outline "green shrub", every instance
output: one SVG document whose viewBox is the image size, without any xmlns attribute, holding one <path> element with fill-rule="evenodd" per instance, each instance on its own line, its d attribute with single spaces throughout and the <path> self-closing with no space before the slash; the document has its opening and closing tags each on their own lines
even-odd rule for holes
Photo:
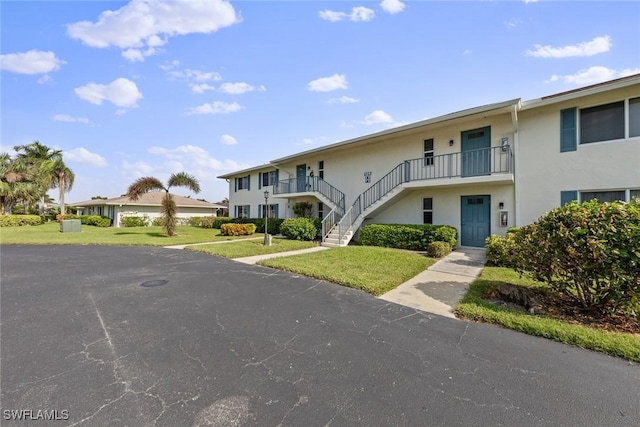
<svg viewBox="0 0 640 427">
<path fill-rule="evenodd" d="M 302 240 L 313 240 L 317 234 L 317 230 L 312 219 L 300 217 L 298 218 L 288 218 L 283 221 L 280 227 L 280 232 L 289 239 Z"/>
<path fill-rule="evenodd" d="M 143 217 L 133 216 L 126 216 L 121 219 L 120 224 L 124 227 L 140 227 L 147 226 L 147 219 Z"/>
<path fill-rule="evenodd" d="M 235 218 L 231 222 L 244 224 L 245 223 L 251 223 L 256 225 L 256 231 L 260 233 L 264 233 L 265 218 Z M 277 218 L 269 218 L 268 221 L 268 230 L 267 230 L 269 234 L 280 234 L 280 226 L 284 220 Z"/>
<path fill-rule="evenodd" d="M 11 209 L 11 214 L 14 215 L 24 215 L 25 213 L 25 207 L 22 205 L 14 205 Z"/>
<path fill-rule="evenodd" d="M 42 218 L 38 215 L 0 215 L 0 227 L 30 226 L 41 225 L 43 222 Z"/>
<path fill-rule="evenodd" d="M 98 215 L 83 215 L 78 217 L 81 221 L 81 224 L 94 226 L 101 227 L 110 227 L 111 223 L 111 219 L 110 218 Z"/>
<path fill-rule="evenodd" d="M 160 217 L 156 217 L 151 220 L 151 225 L 154 226 L 163 226 L 163 219 Z"/>
<path fill-rule="evenodd" d="M 571 297 L 585 309 L 597 309 L 602 312 L 612 313 L 621 309 L 640 316 L 640 202 L 625 203 L 621 202 L 599 203 L 595 200 L 580 204 L 574 202 L 552 210 L 533 223 L 514 233 L 517 249 L 514 253 L 514 262 L 519 272 L 528 272 L 534 279 L 544 281 L 554 290 Z"/>
<path fill-rule="evenodd" d="M 250 223 L 246 224 L 227 223 L 221 225 L 221 235 L 230 236 L 251 235 L 255 233 L 256 228 L 255 224 Z"/>
<path fill-rule="evenodd" d="M 445 225 L 415 224 L 370 224 L 363 226 L 360 230 L 359 243 L 363 245 L 388 247 L 402 249 L 426 251 L 430 243 L 437 241 L 443 241 L 448 243 L 453 248 L 457 242 L 457 230 L 453 227 Z"/>
<path fill-rule="evenodd" d="M 313 206 L 311 203 L 307 202 L 297 202 L 292 206 L 292 210 L 294 214 L 298 217 L 304 217 L 308 218 L 311 217 Z"/>
<path fill-rule="evenodd" d="M 507 232 L 506 236 L 492 235 L 486 238 L 485 243 L 487 264 L 491 266 L 508 267 L 515 267 L 514 260 L 515 251 L 517 250 L 515 241 L 516 233 L 516 229 Z"/>
<path fill-rule="evenodd" d="M 221 225 L 227 223 L 229 223 L 233 221 L 233 219 L 228 217 L 207 217 L 208 219 L 206 220 L 212 220 L 212 226 L 210 227 L 204 227 L 204 224 L 203 227 L 206 228 L 210 228 L 221 229 Z M 205 218 L 203 218 L 204 222 Z"/>
<path fill-rule="evenodd" d="M 435 241 L 427 244 L 427 256 L 434 258 L 440 258 L 444 257 L 450 253 L 451 253 L 452 249 L 451 245 L 447 242 L 441 241 Z"/>
<path fill-rule="evenodd" d="M 201 227 L 201 223 L 202 217 L 192 217 L 188 218 L 188 225 L 190 226 L 197 227 Z"/>
</svg>

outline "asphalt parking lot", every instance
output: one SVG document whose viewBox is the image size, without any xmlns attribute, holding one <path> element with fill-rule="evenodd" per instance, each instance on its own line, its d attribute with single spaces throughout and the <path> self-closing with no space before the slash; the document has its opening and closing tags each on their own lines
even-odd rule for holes
<svg viewBox="0 0 640 427">
<path fill-rule="evenodd" d="M 640 424 L 640 370 L 637 364 L 499 328 L 431 315 L 375 298 L 359 291 L 296 275 L 183 250 L 141 247 L 73 246 L 1 246 L 0 250 L 1 392 L 2 426 L 243 426 L 539 426 L 636 426 Z"/>
</svg>

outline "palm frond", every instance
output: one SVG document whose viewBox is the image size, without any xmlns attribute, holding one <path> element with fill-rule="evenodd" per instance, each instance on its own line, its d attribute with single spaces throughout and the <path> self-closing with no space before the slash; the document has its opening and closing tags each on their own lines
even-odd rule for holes
<svg viewBox="0 0 640 427">
<path fill-rule="evenodd" d="M 187 187 L 196 194 L 200 192 L 200 186 L 198 180 L 194 176 L 190 175 L 185 172 L 180 172 L 171 175 L 168 181 L 168 188 L 176 186 Z"/>
<path fill-rule="evenodd" d="M 161 190 L 168 191 L 158 179 L 153 177 L 142 177 L 137 180 L 132 184 L 129 187 L 126 195 L 134 201 L 138 199 L 141 195 L 153 190 Z"/>
</svg>

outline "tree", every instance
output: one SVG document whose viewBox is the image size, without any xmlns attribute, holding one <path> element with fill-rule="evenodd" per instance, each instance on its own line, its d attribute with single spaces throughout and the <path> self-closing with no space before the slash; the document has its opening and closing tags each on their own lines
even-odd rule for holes
<svg viewBox="0 0 640 427">
<path fill-rule="evenodd" d="M 170 192 L 169 191 L 171 187 L 179 186 L 188 188 L 195 193 L 200 193 L 200 186 L 196 178 L 184 172 L 170 175 L 166 188 L 157 178 L 151 177 L 144 177 L 140 178 L 130 185 L 126 195 L 134 201 L 138 199 L 141 195 L 151 191 L 165 191 L 165 195 L 161 203 L 161 220 L 165 233 L 169 236 L 174 236 L 176 227 L 176 205 Z"/>
<path fill-rule="evenodd" d="M 0 155 L 0 214 L 10 213 L 14 205 L 19 202 L 24 202 L 31 203 L 36 200 L 40 193 L 40 188 L 33 180 L 32 172 L 25 163 L 12 158 L 5 152 Z"/>
<path fill-rule="evenodd" d="M 44 198 L 48 190 L 59 187 L 61 196 L 59 202 L 61 214 L 64 214 L 64 192 L 69 191 L 72 187 L 75 176 L 73 173 L 64 163 L 62 155 L 62 151 L 50 148 L 36 140 L 28 145 L 18 145 L 13 148 L 17 153 L 16 161 L 31 173 L 31 180 L 40 184 L 33 189 L 38 191 L 38 195 L 33 195 L 35 199 L 40 199 L 40 212 L 42 215 L 44 208 Z"/>
</svg>

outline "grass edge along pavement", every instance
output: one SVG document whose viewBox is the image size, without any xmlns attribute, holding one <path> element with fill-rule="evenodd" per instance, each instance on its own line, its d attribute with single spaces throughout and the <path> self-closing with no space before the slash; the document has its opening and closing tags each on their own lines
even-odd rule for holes
<svg viewBox="0 0 640 427">
<path fill-rule="evenodd" d="M 636 362 L 640 362 L 640 336 L 629 333 L 608 331 L 591 327 L 571 324 L 545 315 L 531 314 L 496 305 L 486 300 L 485 296 L 488 291 L 502 284 L 509 284 L 526 287 L 537 287 L 545 285 L 520 277 L 516 272 L 510 269 L 495 267 L 485 267 L 480 275 L 470 286 L 466 295 L 455 308 L 454 312 L 459 318 L 493 324 L 531 335 L 538 336 L 590 350 L 599 352 Z"/>
<path fill-rule="evenodd" d="M 258 265 L 287 271 L 361 290 L 376 296 L 381 295 L 410 279 L 426 269 L 436 261 L 414 252 L 404 250 L 366 246 L 349 246 L 333 248 L 329 250 L 298 255 L 275 258 L 259 261 Z"/>
<path fill-rule="evenodd" d="M 74 232 L 60 233 L 60 223 L 54 221 L 40 225 L 16 227 L 0 227 L 0 244 L 69 245 L 110 245 L 133 246 L 159 246 L 182 245 L 221 241 L 238 240 L 262 237 L 261 232 L 246 236 L 222 236 L 219 229 L 204 228 L 189 226 L 177 226 L 177 236 L 168 237 L 160 226 L 132 227 L 117 228 L 111 227 L 98 227 L 83 225 L 80 232 Z"/>
<path fill-rule="evenodd" d="M 271 246 L 264 246 L 263 242 L 259 240 L 235 241 L 233 245 L 224 245 L 216 244 L 192 246 L 187 246 L 185 249 L 233 259 L 261 255 L 271 254 L 311 248 L 316 246 L 315 242 L 274 238 L 273 237 Z"/>
</svg>

